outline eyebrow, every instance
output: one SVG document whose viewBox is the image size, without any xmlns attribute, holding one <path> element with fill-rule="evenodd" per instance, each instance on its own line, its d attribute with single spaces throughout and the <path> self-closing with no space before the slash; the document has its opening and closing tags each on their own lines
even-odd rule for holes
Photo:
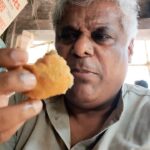
<svg viewBox="0 0 150 150">
<path fill-rule="evenodd" d="M 68 25 L 63 27 L 62 28 L 61 30 L 63 31 L 67 30 L 68 31 L 79 31 L 79 30 L 72 26 Z"/>
<path fill-rule="evenodd" d="M 116 34 L 114 33 L 116 33 L 114 29 L 112 27 L 105 24 L 106 25 L 98 26 L 96 27 L 98 28 L 94 28 L 92 32 L 92 33 L 101 32 L 103 34 L 108 34 L 112 36 L 116 36 Z"/>
<path fill-rule="evenodd" d="M 105 26 L 103 26 L 95 28 L 92 32 L 96 32 L 99 31 L 103 33 L 104 32 L 108 32 L 110 29 L 109 28 Z"/>
<path fill-rule="evenodd" d="M 112 28 L 109 28 L 107 24 L 97 24 L 97 27 L 93 28 L 93 31 L 92 29 L 91 34 L 96 33 L 94 32 L 108 33 L 108 32 L 113 34 L 113 30 L 110 29 Z M 62 27 L 61 31 L 69 32 L 67 31 L 69 31 L 78 33 L 77 32 L 79 33 L 77 34 L 81 34 L 83 32 L 81 31 L 75 27 L 71 26 L 72 25 L 68 25 L 63 27 Z"/>
<path fill-rule="evenodd" d="M 68 25 L 61 28 L 63 29 L 60 30 L 64 31 L 66 30 L 69 31 L 73 31 L 78 32 L 76 31 L 81 32 L 83 31 L 81 31 L 75 27 Z M 102 25 L 104 26 L 97 26 L 97 28 L 94 28 L 93 31 L 90 32 L 102 31 L 100 32 L 102 32 L 111 30 L 108 28 L 109 27 Z"/>
</svg>

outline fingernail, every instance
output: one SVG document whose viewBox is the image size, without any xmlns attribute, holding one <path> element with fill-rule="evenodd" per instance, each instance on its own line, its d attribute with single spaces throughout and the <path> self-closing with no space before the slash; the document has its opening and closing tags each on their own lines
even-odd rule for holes
<svg viewBox="0 0 150 150">
<path fill-rule="evenodd" d="M 21 74 L 20 72 L 20 77 L 21 83 L 22 81 L 24 85 L 27 86 L 31 86 L 32 87 L 36 85 L 36 77 L 32 74 L 28 72 L 22 72 Z"/>
<path fill-rule="evenodd" d="M 28 102 L 27 103 L 24 108 L 25 111 L 34 110 L 34 111 L 36 114 L 39 113 L 42 109 L 42 102 L 38 100 L 34 101 Z"/>
<path fill-rule="evenodd" d="M 34 101 L 33 106 L 37 113 L 38 113 L 42 110 L 42 106 L 43 106 L 41 101 L 37 100 L 38 101 Z"/>
<path fill-rule="evenodd" d="M 11 56 L 12 60 L 14 60 L 15 63 L 19 65 L 19 64 L 27 62 L 28 57 L 26 52 L 24 51 L 19 50 L 15 50 L 10 53 L 10 58 Z"/>
</svg>

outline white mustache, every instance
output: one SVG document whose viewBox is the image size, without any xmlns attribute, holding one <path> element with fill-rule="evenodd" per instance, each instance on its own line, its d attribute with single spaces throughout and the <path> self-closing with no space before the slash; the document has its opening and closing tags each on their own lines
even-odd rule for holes
<svg viewBox="0 0 150 150">
<path fill-rule="evenodd" d="M 87 60 L 76 60 L 78 61 L 74 61 L 71 65 L 69 65 L 71 69 L 71 71 L 75 71 L 86 72 L 90 72 L 98 75 L 102 78 L 103 78 L 102 69 L 101 68 L 103 67 L 96 65 L 96 64 L 91 62 Z"/>
</svg>

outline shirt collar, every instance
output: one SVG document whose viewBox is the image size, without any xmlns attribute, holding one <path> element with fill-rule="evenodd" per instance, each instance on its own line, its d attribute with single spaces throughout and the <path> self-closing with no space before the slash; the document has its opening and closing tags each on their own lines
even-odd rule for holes
<svg viewBox="0 0 150 150">
<path fill-rule="evenodd" d="M 50 98 L 49 100 L 45 100 L 44 102 L 46 105 L 46 110 L 49 118 L 54 128 L 57 132 L 61 138 L 64 142 L 68 149 L 70 149 L 71 145 L 71 141 L 69 117 L 68 113 L 65 106 L 64 100 L 64 96 L 58 96 L 56 97 Z M 82 142 L 82 143 L 85 142 L 91 143 L 89 142 L 94 140 L 91 139 L 95 139 L 99 136 L 101 137 L 106 130 L 112 125 L 116 123 L 119 119 L 121 115 L 123 108 L 122 90 L 120 90 L 115 100 L 114 101 L 114 107 L 111 112 L 110 115 L 105 122 L 102 129 L 98 134 L 91 138 L 83 141 Z"/>
<path fill-rule="evenodd" d="M 111 125 L 117 122 L 119 119 L 122 113 L 123 109 L 123 105 L 122 92 L 122 88 L 118 93 L 113 103 L 113 107 L 111 111 L 109 116 L 105 122 L 103 126 L 103 129 L 105 129 L 109 127 Z"/>
<path fill-rule="evenodd" d="M 64 97 L 62 96 L 57 96 L 59 97 L 50 98 L 50 100 L 46 100 L 44 101 L 46 104 L 46 110 L 49 118 L 54 128 L 57 132 L 61 138 L 64 142 L 68 149 L 70 149 L 71 144 L 70 129 L 69 117 L 64 103 Z"/>
</svg>

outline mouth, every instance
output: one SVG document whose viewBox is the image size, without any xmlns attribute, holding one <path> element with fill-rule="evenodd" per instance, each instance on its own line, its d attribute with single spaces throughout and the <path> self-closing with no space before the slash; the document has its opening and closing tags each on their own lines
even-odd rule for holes
<svg viewBox="0 0 150 150">
<path fill-rule="evenodd" d="M 71 73 L 72 72 L 85 73 L 93 73 L 93 72 L 85 69 L 81 69 L 75 68 L 76 69 L 71 69 Z"/>
<path fill-rule="evenodd" d="M 98 74 L 92 71 L 90 71 L 86 69 L 82 69 L 74 68 L 76 69 L 71 69 L 71 72 L 75 78 L 80 78 L 85 79 L 94 78 L 92 77 Z"/>
</svg>

